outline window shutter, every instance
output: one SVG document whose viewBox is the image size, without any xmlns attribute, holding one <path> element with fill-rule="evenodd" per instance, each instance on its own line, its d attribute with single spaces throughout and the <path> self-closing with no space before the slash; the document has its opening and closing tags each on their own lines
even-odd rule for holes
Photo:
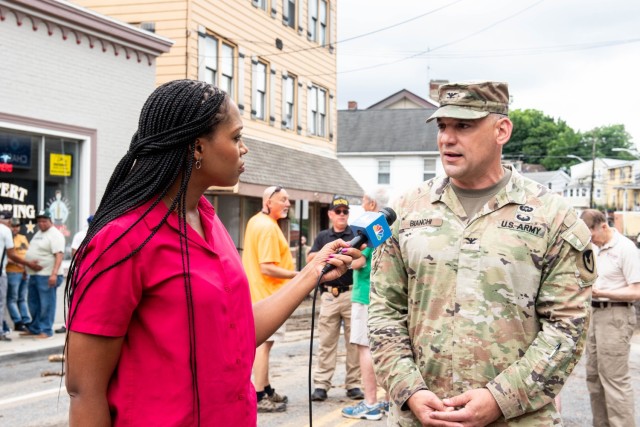
<svg viewBox="0 0 640 427">
<path fill-rule="evenodd" d="M 282 0 L 282 4 L 283 18 L 282 20 L 284 25 L 288 25 L 288 16 L 289 12 L 288 7 L 288 0 Z"/>
<path fill-rule="evenodd" d="M 301 34 L 305 33 L 304 32 L 303 23 L 304 21 L 303 8 L 302 6 L 303 0 L 299 0 L 298 7 L 298 32 Z"/>
<path fill-rule="evenodd" d="M 251 59 L 252 71 L 252 81 L 251 112 L 251 118 L 256 119 L 257 107 L 256 103 L 257 101 L 257 66 L 258 64 L 257 57 L 253 56 Z"/>
<path fill-rule="evenodd" d="M 245 90 L 244 68 L 245 62 L 244 60 L 245 56 L 238 48 L 238 92 L 237 103 L 241 116 L 244 112 Z"/>
<path fill-rule="evenodd" d="M 299 80 L 298 85 L 297 97 L 298 107 L 297 133 L 300 134 L 302 133 L 302 126 L 303 108 L 303 104 L 302 100 L 303 94 L 303 84 L 301 80 Z"/>
<path fill-rule="evenodd" d="M 205 42 L 206 30 L 204 26 L 199 26 L 198 29 L 198 80 L 203 81 L 205 80 Z"/>
<path fill-rule="evenodd" d="M 334 100 L 334 96 L 331 92 L 329 95 L 328 109 L 327 114 L 327 120 L 329 139 L 331 142 L 333 139 L 333 133 L 332 116 Z"/>
<path fill-rule="evenodd" d="M 269 122 L 272 127 L 275 123 L 275 103 L 276 81 L 276 71 L 274 67 L 271 67 L 270 71 L 270 75 L 269 92 L 270 92 L 269 97 Z"/>
<path fill-rule="evenodd" d="M 282 76 L 281 85 L 282 83 L 281 92 L 281 96 L 282 100 L 281 105 L 281 128 L 286 130 L 286 118 L 287 92 L 286 94 L 287 88 L 287 83 L 288 75 L 286 71 L 282 71 Z M 284 0 L 285 2 L 288 0 Z"/>
</svg>

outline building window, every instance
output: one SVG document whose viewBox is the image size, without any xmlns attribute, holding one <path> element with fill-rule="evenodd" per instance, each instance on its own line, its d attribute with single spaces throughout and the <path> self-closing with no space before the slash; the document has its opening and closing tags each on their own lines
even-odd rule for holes
<svg viewBox="0 0 640 427">
<path fill-rule="evenodd" d="M 317 34 L 318 12 L 318 0 L 308 0 L 308 36 L 309 40 L 313 41 L 317 41 Z"/>
<path fill-rule="evenodd" d="M 296 110 L 295 101 L 296 98 L 295 89 L 297 85 L 295 76 L 284 74 L 282 82 L 282 95 L 283 99 L 282 124 L 283 128 L 293 130 L 295 125 L 295 114 Z"/>
<path fill-rule="evenodd" d="M 434 177 L 435 177 L 436 163 L 436 159 L 434 158 L 426 158 L 424 159 L 423 160 L 423 181 L 426 181 Z"/>
<path fill-rule="evenodd" d="M 80 212 L 83 202 L 80 198 L 80 189 L 84 184 L 80 178 L 81 141 L 76 139 L 0 129 L 0 209 L 12 211 L 13 216 L 21 220 L 21 233 L 30 238 L 38 231 L 35 216 L 38 210 L 50 209 L 53 225 L 60 230 L 66 239 L 65 258 L 69 259 L 71 238 L 84 224 Z"/>
<path fill-rule="evenodd" d="M 311 41 L 317 42 L 324 46 L 326 45 L 328 40 L 327 36 L 328 24 L 328 4 L 326 0 L 308 0 L 308 39 Z"/>
<path fill-rule="evenodd" d="M 327 2 L 324 0 L 320 0 L 319 5 L 319 19 L 318 26 L 319 24 L 318 33 L 318 41 L 320 45 L 325 46 L 327 42 Z"/>
<path fill-rule="evenodd" d="M 253 85 L 252 108 L 252 116 L 257 119 L 265 120 L 266 118 L 267 83 L 268 68 L 267 64 L 261 61 L 255 61 L 253 64 Z"/>
<path fill-rule="evenodd" d="M 308 104 L 309 115 L 308 119 L 309 123 L 309 133 L 316 136 L 325 137 L 326 135 L 326 123 L 327 101 L 327 93 L 326 89 L 313 85 L 309 87 L 308 100 L 309 106 Z"/>
<path fill-rule="evenodd" d="M 549 182 L 547 186 L 549 189 L 552 189 L 552 182 Z"/>
<path fill-rule="evenodd" d="M 258 8 L 262 9 L 266 11 L 267 9 L 267 0 L 252 0 L 253 5 Z"/>
<path fill-rule="evenodd" d="M 390 160 L 379 160 L 378 163 L 378 184 L 390 184 Z"/>
<path fill-rule="evenodd" d="M 236 47 L 217 37 L 205 34 L 200 34 L 199 39 L 199 57 L 200 79 L 216 86 L 223 90 L 233 99 L 235 99 L 234 82 L 234 76 Z"/>
<path fill-rule="evenodd" d="M 575 190 L 571 189 L 569 191 L 569 196 L 572 197 L 573 197 L 574 193 L 574 191 Z"/>
<path fill-rule="evenodd" d="M 292 28 L 296 28 L 296 0 L 283 0 L 283 23 L 288 26 Z"/>
</svg>

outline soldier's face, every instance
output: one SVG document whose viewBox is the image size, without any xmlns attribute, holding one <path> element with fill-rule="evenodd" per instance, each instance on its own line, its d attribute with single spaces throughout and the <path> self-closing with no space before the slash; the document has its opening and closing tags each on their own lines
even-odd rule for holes
<svg viewBox="0 0 640 427">
<path fill-rule="evenodd" d="M 501 178 L 502 172 L 500 163 L 501 151 L 501 145 L 497 141 L 499 135 L 498 122 L 502 120 L 492 114 L 484 118 L 473 120 L 467 120 L 451 118 L 437 118 L 437 125 L 439 130 L 437 140 L 443 166 L 447 175 L 451 178 L 453 183 L 462 188 L 471 189 L 480 189 L 488 187 L 495 183 L 496 174 Z"/>
</svg>

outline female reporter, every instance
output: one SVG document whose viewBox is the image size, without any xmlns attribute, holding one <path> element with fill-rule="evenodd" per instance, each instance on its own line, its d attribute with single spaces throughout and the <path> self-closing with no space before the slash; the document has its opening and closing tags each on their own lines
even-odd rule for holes
<svg viewBox="0 0 640 427">
<path fill-rule="evenodd" d="M 309 264 L 279 292 L 252 307 L 247 280 L 235 246 L 209 202 L 202 196 L 209 186 L 235 186 L 244 168 L 242 157 L 248 151 L 241 138 L 242 123 L 238 109 L 224 92 L 201 81 L 180 80 L 161 85 L 151 94 L 142 109 L 137 130 L 127 152 L 114 171 L 85 238 L 72 261 L 65 291 L 68 308 L 66 354 L 66 387 L 71 398 L 70 426 L 144 425 L 149 426 L 256 426 L 256 394 L 251 383 L 251 370 L 256 347 L 273 334 L 313 288 L 326 262 L 338 267 L 323 278 L 330 281 L 342 274 L 359 251 L 349 248 L 334 256 L 334 252 L 347 245 L 339 241 L 324 247 L 317 261 Z"/>
</svg>

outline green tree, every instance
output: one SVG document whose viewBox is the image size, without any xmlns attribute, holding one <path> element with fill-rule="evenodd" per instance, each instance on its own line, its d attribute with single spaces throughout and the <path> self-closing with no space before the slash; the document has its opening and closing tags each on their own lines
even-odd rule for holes
<svg viewBox="0 0 640 427">
<path fill-rule="evenodd" d="M 538 110 L 527 109 L 525 110 L 515 110 L 510 113 L 510 118 L 514 125 L 514 128 L 510 142 L 504 146 L 503 153 L 506 158 L 522 160 L 527 163 L 540 163 L 550 170 L 557 169 L 568 164 L 567 154 L 580 155 L 575 151 L 575 147 L 580 145 L 580 136 L 562 120 L 553 118 Z M 571 164 L 579 162 L 575 159 Z"/>
<path fill-rule="evenodd" d="M 597 127 L 582 134 L 582 141 L 589 149 L 589 159 L 591 156 L 591 150 L 595 142 L 596 157 L 608 157 L 629 160 L 635 159 L 635 157 L 629 153 L 624 151 L 613 151 L 614 148 L 634 149 L 633 145 L 631 141 L 631 136 L 626 130 L 623 124 L 617 124 L 605 126 Z"/>
</svg>

